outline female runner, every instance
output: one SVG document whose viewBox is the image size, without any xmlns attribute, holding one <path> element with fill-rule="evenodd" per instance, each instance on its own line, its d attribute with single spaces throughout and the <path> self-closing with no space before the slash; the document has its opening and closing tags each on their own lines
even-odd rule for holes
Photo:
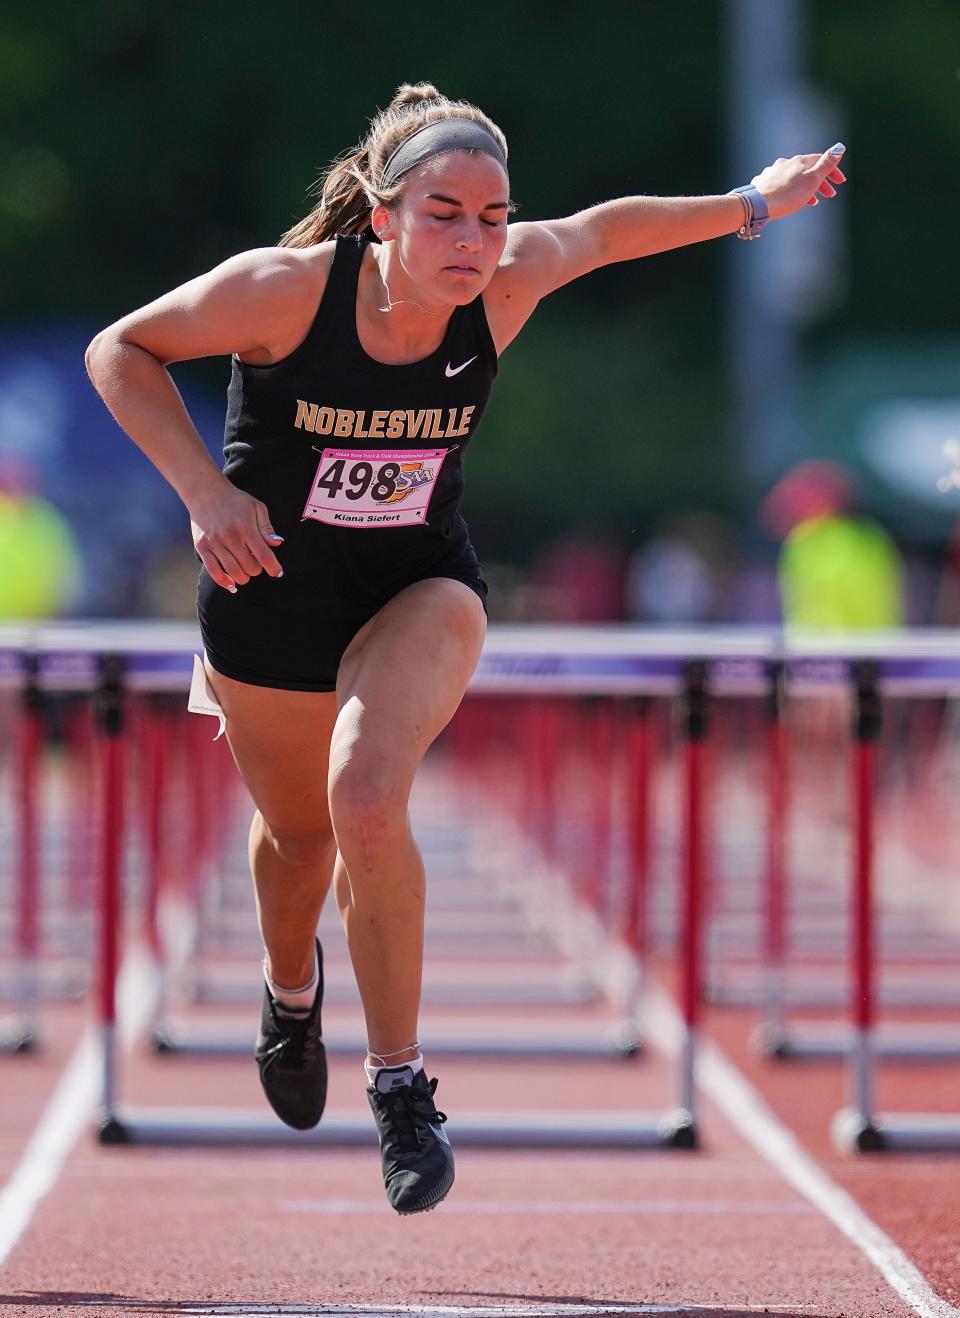
<svg viewBox="0 0 960 1318">
<path fill-rule="evenodd" d="M 201 566 L 198 604 L 208 679 L 224 712 L 232 753 L 257 807 L 250 831 L 250 859 L 265 950 L 265 993 L 256 1056 L 266 1097 L 283 1121 L 302 1129 L 318 1123 L 326 1097 L 326 1062 L 321 1035 L 322 963 L 315 927 L 332 879 L 367 1020 L 367 1095 L 377 1121 L 387 1199 L 402 1214 L 437 1205 L 453 1184 L 454 1162 L 417 1040 L 423 945 L 425 870 L 408 821 L 408 799 L 417 765 L 460 703 L 484 642 L 486 584 L 459 510 L 464 452 L 479 425 L 501 355 L 547 293 L 598 267 L 725 235 L 757 236 L 764 223 L 835 195 L 843 149 L 776 160 L 739 193 L 688 198 L 623 197 L 555 221 L 512 223 L 505 136 L 481 111 L 425 85 L 403 86 L 358 147 L 326 172 L 316 208 L 273 247 L 244 252 L 98 333 L 86 353 L 90 377 L 116 419 L 175 489 L 186 505 Z M 217 354 L 232 356 L 223 471 L 211 461 L 166 369 L 171 362 Z"/>
</svg>

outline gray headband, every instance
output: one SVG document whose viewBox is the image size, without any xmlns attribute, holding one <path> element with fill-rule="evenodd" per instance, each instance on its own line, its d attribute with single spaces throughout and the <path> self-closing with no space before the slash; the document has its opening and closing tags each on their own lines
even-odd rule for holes
<svg viewBox="0 0 960 1318">
<path fill-rule="evenodd" d="M 381 176 L 380 189 L 384 191 L 391 189 L 407 172 L 436 155 L 452 151 L 480 151 L 492 157 L 507 171 L 507 163 L 505 154 L 497 141 L 487 129 L 473 120 L 447 118 L 418 129 L 402 142 L 388 157 Z"/>
</svg>

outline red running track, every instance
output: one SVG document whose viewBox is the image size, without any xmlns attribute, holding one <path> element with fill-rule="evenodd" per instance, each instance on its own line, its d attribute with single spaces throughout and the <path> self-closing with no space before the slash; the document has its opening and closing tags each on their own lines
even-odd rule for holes
<svg viewBox="0 0 960 1318">
<path fill-rule="evenodd" d="M 700 1153 L 460 1153 L 456 1189 L 440 1210 L 414 1219 L 397 1219 L 384 1204 L 375 1151 L 216 1152 L 102 1149 L 85 1133 L 2 1269 L 2 1302 L 12 1314 L 97 1314 L 183 1312 L 200 1305 L 541 1306 L 545 1305 L 695 1306 L 715 1317 L 762 1312 L 836 1317 L 903 1315 L 918 1312 L 898 1297 L 862 1253 L 767 1163 L 708 1100 L 703 1115 L 708 1147 Z M 911 1257 L 945 1300 L 957 1297 L 956 1166 L 943 1160 L 840 1161 L 829 1154 L 820 1132 L 840 1096 L 835 1070 L 809 1075 L 800 1099 L 796 1078 L 750 1062 L 737 1012 L 712 1012 L 711 1026 L 827 1169 Z M 610 1062 L 584 1065 L 444 1063 L 440 1098 L 455 1126 L 457 1110 L 504 1106 L 505 1095 L 525 1106 L 549 1104 L 552 1108 L 658 1106 L 670 1091 L 667 1059 L 656 1055 L 635 1065 Z M 256 1102 L 253 1064 L 163 1061 L 135 1053 L 127 1068 L 128 1094 L 153 1101 Z M 50 1059 L 6 1059 L 3 1170 L 10 1174 L 39 1107 L 82 1026 L 77 1009 L 58 1011 Z M 331 1073 L 331 1103 L 339 1110 L 363 1110 L 359 1066 L 336 1062 Z"/>
<path fill-rule="evenodd" d="M 732 1318 L 761 1313 L 827 1318 L 948 1317 L 960 1300 L 956 1158 L 838 1158 L 827 1143 L 828 1120 L 845 1099 L 843 1075 L 835 1065 L 805 1065 L 800 1071 L 757 1059 L 747 1044 L 753 1013 L 713 1007 L 704 1013 L 704 1031 L 720 1045 L 736 1072 L 714 1057 L 703 1075 L 702 1150 L 694 1153 L 459 1153 L 457 1187 L 437 1212 L 411 1219 L 397 1219 L 384 1203 L 375 1148 L 352 1151 L 171 1151 L 99 1147 L 84 1111 L 77 1141 L 70 1143 L 70 1103 L 43 1117 L 87 1026 L 83 1007 L 63 1006 L 44 1012 L 45 1053 L 0 1059 L 5 1111 L 0 1138 L 0 1255 L 0 1302 L 10 1314 L 96 1315 L 255 1312 L 279 1305 L 294 1313 L 397 1312 L 452 1314 L 670 1313 Z M 433 1066 L 455 1144 L 457 1113 L 488 1110 L 664 1110 L 676 1100 L 671 1011 L 654 998 L 651 1048 L 637 1062 L 444 1061 Z M 135 1046 L 123 1060 L 122 1095 L 130 1102 L 253 1107 L 261 1103 L 252 1061 L 162 1059 Z M 915 1107 L 919 1074 L 925 1110 L 956 1108 L 956 1072 L 947 1066 L 884 1067 L 881 1108 Z M 841 1231 L 819 1200 L 796 1189 L 797 1169 L 820 1170 L 819 1188 L 843 1187 L 870 1219 L 847 1214 L 860 1244 Z M 331 1109 L 360 1115 L 366 1111 L 359 1058 L 331 1065 Z M 546 1023 L 545 1013 L 463 1010 L 455 1017 L 460 1028 Z M 549 1023 L 603 1025 L 602 1008 L 552 1008 Z M 220 1010 L 223 1025 L 255 1028 L 256 1008 Z M 92 1103 L 88 1068 L 73 1067 L 76 1102 Z M 794 1132 L 799 1152 L 771 1152 L 770 1131 Z M 752 1110 L 744 1078 L 775 1114 L 772 1121 Z M 423 1038 L 451 1021 L 451 1012 L 426 1015 Z M 347 1007 L 325 1015 L 328 1030 L 351 1017 Z"/>
</svg>

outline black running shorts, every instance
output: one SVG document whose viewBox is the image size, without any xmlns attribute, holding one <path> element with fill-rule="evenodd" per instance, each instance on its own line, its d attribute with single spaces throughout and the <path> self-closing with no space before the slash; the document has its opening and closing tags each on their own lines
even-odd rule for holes
<svg viewBox="0 0 960 1318">
<path fill-rule="evenodd" d="M 341 658 L 354 636 L 388 601 L 414 582 L 434 578 L 457 579 L 475 591 L 486 609 L 487 587 L 474 549 L 466 537 L 452 554 L 449 540 L 413 568 L 404 554 L 400 563 L 380 562 L 375 573 L 364 571 L 352 556 L 305 571 L 280 550 L 278 555 L 284 563 L 284 577 L 275 579 L 262 572 L 232 594 L 214 583 L 204 568 L 201 572 L 198 589 L 198 614 L 205 652 L 214 670 L 237 681 L 273 688 L 326 692 L 334 691 Z M 396 531 L 374 532 L 357 531 L 346 535 L 403 535 Z"/>
</svg>

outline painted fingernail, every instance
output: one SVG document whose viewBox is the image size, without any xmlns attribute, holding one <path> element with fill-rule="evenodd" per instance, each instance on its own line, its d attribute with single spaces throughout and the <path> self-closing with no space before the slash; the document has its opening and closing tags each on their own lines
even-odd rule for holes
<svg viewBox="0 0 960 1318">
<path fill-rule="evenodd" d="M 228 589 L 230 593 L 236 594 L 237 592 L 237 587 L 235 586 L 231 586 L 226 589 Z"/>
<path fill-rule="evenodd" d="M 283 541 L 283 537 L 276 533 L 269 533 L 266 538 L 276 541 L 281 542 Z"/>
<path fill-rule="evenodd" d="M 284 573 L 283 569 L 281 568 L 279 572 L 277 573 L 277 577 L 283 577 Z"/>
<path fill-rule="evenodd" d="M 839 156 L 844 154 L 846 149 L 845 145 L 841 142 L 838 142 L 830 148 L 830 155 Z"/>
</svg>

